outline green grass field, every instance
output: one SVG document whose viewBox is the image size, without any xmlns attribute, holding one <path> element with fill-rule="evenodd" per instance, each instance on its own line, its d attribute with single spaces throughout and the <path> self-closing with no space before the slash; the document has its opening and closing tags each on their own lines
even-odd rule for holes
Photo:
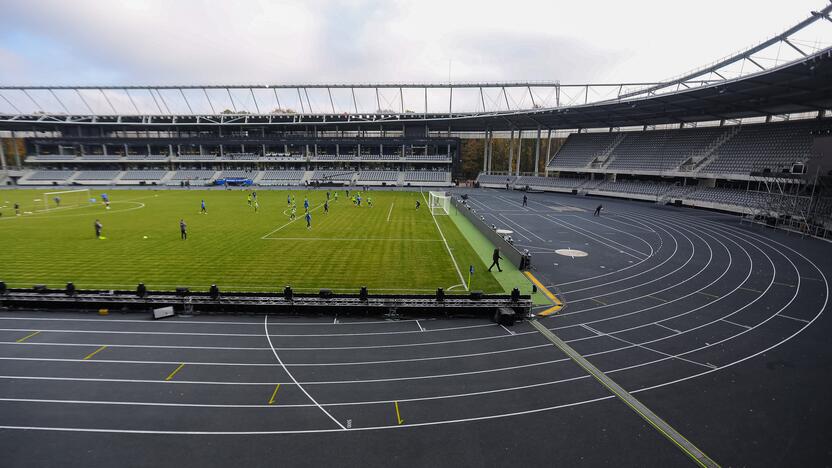
<svg viewBox="0 0 832 468">
<path fill-rule="evenodd" d="M 224 291 L 281 290 L 287 284 L 300 291 L 316 291 L 321 288 L 352 292 L 365 285 L 374 293 L 429 293 L 440 287 L 464 293 L 463 280 L 467 282 L 469 265 L 475 266 L 470 288 L 491 292 L 503 292 L 506 288 L 500 285 L 448 215 L 432 217 L 420 192 L 393 192 L 371 191 L 362 195 L 372 197 L 375 207 L 355 207 L 340 189 L 338 202 L 330 201 L 330 214 L 322 213 L 326 191 L 257 191 L 261 209 L 257 213 L 246 204 L 247 191 L 234 191 L 170 190 L 106 190 L 112 202 L 110 211 L 101 204 L 73 206 L 45 210 L 43 190 L 20 190 L 0 191 L 0 278 L 11 287 L 29 287 L 38 282 L 61 288 L 70 280 L 80 288 L 133 289 L 139 281 L 154 289 L 171 289 L 181 285 L 204 291 L 214 282 Z M 298 220 L 288 219 L 287 193 L 295 195 L 298 206 Z M 313 229 L 307 230 L 303 216 L 303 197 L 309 197 Z M 180 240 L 179 224 L 180 217 L 188 223 L 188 241 Z M 93 223 L 97 217 L 103 225 L 103 240 L 95 238 Z M 12 207 L 17 201 L 25 214 L 16 217 Z M 205 198 L 208 214 L 200 214 L 200 200 Z M 99 198 L 103 190 L 91 190 L 91 196 Z M 416 199 L 422 200 L 422 209 L 415 210 Z"/>
</svg>

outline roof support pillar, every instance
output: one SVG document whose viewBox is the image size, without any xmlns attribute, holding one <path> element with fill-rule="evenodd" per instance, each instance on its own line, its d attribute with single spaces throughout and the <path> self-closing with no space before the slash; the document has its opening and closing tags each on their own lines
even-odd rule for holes
<svg viewBox="0 0 832 468">
<path fill-rule="evenodd" d="M 541 127 L 538 125 L 535 146 L 535 158 L 534 175 L 539 177 L 539 167 L 541 135 Z"/>
</svg>

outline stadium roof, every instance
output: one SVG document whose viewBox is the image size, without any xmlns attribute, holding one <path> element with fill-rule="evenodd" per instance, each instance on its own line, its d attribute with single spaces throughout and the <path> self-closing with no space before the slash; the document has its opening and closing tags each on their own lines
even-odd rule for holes
<svg viewBox="0 0 832 468">
<path fill-rule="evenodd" d="M 400 129 L 404 126 L 427 126 L 430 130 L 459 131 L 597 128 L 683 123 L 746 118 L 832 109 L 832 46 L 814 51 L 793 36 L 816 21 L 832 26 L 831 4 L 789 29 L 753 47 L 674 79 L 653 83 L 563 84 L 556 82 L 483 83 L 258 85 L 198 86 L 0 86 L 0 130 L 45 130 L 64 126 L 89 125 L 131 130 L 192 129 L 216 126 L 326 128 Z M 774 48 L 790 50 L 795 59 L 768 67 L 761 55 Z"/>
</svg>

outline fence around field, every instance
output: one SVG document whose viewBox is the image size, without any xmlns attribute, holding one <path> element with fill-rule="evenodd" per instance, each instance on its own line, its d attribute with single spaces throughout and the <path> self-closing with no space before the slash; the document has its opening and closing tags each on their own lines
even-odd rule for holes
<svg viewBox="0 0 832 468">
<path fill-rule="evenodd" d="M 521 270 L 525 270 L 530 268 L 530 256 L 524 254 L 494 231 L 471 209 L 471 207 L 452 196 L 451 200 L 457 210 L 462 214 L 484 235 L 497 247 L 500 249 L 501 256 L 510 261 Z"/>
</svg>

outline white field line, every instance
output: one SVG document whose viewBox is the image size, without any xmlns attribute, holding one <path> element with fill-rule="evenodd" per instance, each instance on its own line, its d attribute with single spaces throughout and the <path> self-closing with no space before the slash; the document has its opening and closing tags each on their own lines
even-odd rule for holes
<svg viewBox="0 0 832 468">
<path fill-rule="evenodd" d="M 300 217 L 296 217 L 295 219 L 291 220 L 283 225 L 261 237 L 262 240 L 268 240 L 269 236 L 281 230 L 287 226 L 303 218 Z M 310 209 L 309 212 L 315 211 L 322 207 L 323 207 L 324 203 L 322 203 Z"/>
<path fill-rule="evenodd" d="M 396 241 L 419 242 L 441 242 L 441 239 L 421 239 L 399 238 L 334 238 L 314 237 L 316 238 L 308 237 L 268 237 L 263 240 L 275 240 L 298 241 Z"/>
<path fill-rule="evenodd" d="M 467 291 L 469 287 L 465 284 L 465 280 L 457 263 L 455 259 L 444 235 L 434 215 L 431 211 L 431 216 L 446 248 L 457 272 L 463 287 Z M 428 201 L 423 192 L 422 197 L 427 205 L 429 205 Z"/>
<path fill-rule="evenodd" d="M 391 204 L 390 208 L 388 212 L 387 218 L 387 222 L 391 221 L 390 220 L 390 217 L 392 213 L 392 208 L 393 210 L 394 203 L 391 202 Z"/>
</svg>

